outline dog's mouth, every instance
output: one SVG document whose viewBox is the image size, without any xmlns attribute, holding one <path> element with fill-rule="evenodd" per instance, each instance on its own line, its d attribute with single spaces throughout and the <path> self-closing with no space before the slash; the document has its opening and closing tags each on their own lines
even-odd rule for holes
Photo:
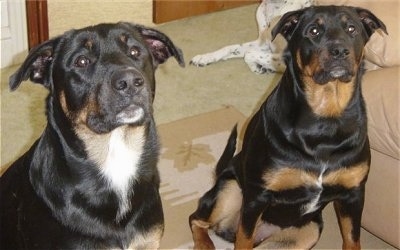
<svg viewBox="0 0 400 250">
<path fill-rule="evenodd" d="M 140 126 L 147 122 L 149 115 L 149 111 L 147 107 L 137 104 L 131 104 L 123 108 L 118 111 L 106 111 L 100 112 L 92 111 L 88 113 L 86 123 L 87 127 L 91 130 L 98 134 L 107 133 L 118 127 L 126 125 L 133 126 Z"/>
<path fill-rule="evenodd" d="M 335 81 L 339 81 L 345 83 L 351 82 L 354 75 L 354 73 L 350 66 L 349 67 L 348 63 L 344 63 L 340 65 L 338 65 L 326 66 L 320 70 L 316 72 L 313 76 L 314 81 L 319 84 L 325 84 L 329 82 Z"/>
<path fill-rule="evenodd" d="M 340 79 L 349 75 L 349 72 L 345 67 L 337 66 L 328 71 L 330 77 L 334 79 Z"/>
<path fill-rule="evenodd" d="M 127 124 L 139 124 L 143 122 L 145 118 L 145 112 L 143 108 L 137 105 L 133 104 L 131 104 L 131 105 L 124 109 L 116 115 L 116 119 L 117 123 L 124 125 Z"/>
</svg>

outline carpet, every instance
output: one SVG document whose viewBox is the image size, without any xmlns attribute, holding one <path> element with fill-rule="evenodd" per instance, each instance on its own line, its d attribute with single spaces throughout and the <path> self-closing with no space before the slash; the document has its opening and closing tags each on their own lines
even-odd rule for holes
<svg viewBox="0 0 400 250">
<path fill-rule="evenodd" d="M 197 201 L 213 184 L 213 173 L 216 162 L 224 149 L 231 130 L 237 122 L 241 128 L 245 120 L 244 115 L 230 106 L 225 108 L 161 125 L 158 128 L 161 139 L 162 146 L 159 164 L 159 169 L 161 176 L 161 186 L 160 191 L 162 198 L 165 217 L 165 232 L 161 244 L 161 249 L 187 249 L 193 246 L 191 234 L 188 222 L 188 216 L 196 209 Z M 222 247 L 223 241 L 216 239 Z"/>
</svg>

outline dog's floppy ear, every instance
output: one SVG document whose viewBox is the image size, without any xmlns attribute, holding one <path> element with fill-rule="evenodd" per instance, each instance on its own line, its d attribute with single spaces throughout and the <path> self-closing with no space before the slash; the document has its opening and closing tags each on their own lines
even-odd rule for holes
<svg viewBox="0 0 400 250">
<path fill-rule="evenodd" d="M 143 37 L 149 48 L 152 54 L 155 61 L 155 68 L 159 64 L 164 63 L 169 57 L 174 56 L 177 61 L 182 68 L 185 64 L 182 51 L 177 47 L 173 43 L 165 34 L 154 29 L 153 29 L 138 25 L 137 28 Z"/>
<path fill-rule="evenodd" d="M 278 34 L 280 34 L 284 36 L 287 41 L 289 41 L 290 40 L 293 33 L 299 22 L 299 20 L 304 11 L 305 10 L 301 9 L 299 10 L 291 11 L 284 14 L 278 22 L 274 27 L 271 32 L 272 38 L 272 42 Z"/>
<path fill-rule="evenodd" d="M 20 67 L 14 74 L 10 76 L 9 81 L 9 85 L 11 90 L 13 91 L 17 89 L 21 83 L 21 82 L 29 79 L 33 82 L 43 84 L 47 88 L 49 88 L 49 70 L 51 63 L 53 60 L 54 48 L 57 38 L 50 40 L 43 43 L 32 49 L 29 53 L 27 57 Z"/>
<path fill-rule="evenodd" d="M 369 10 L 357 7 L 354 7 L 355 10 L 359 16 L 364 27 L 369 37 L 376 31 L 374 30 L 380 29 L 386 33 L 384 34 L 388 34 L 385 24 L 378 18 L 372 13 Z"/>
</svg>

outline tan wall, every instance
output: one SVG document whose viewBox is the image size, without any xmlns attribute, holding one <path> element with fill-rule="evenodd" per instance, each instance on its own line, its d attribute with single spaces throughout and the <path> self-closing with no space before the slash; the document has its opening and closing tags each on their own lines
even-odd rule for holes
<svg viewBox="0 0 400 250">
<path fill-rule="evenodd" d="M 48 0 L 49 35 L 52 37 L 63 33 L 68 30 L 75 28 L 79 28 L 104 22 L 113 22 L 124 21 L 133 22 L 149 26 L 154 26 L 152 19 L 152 0 L 69 0 Z"/>
</svg>

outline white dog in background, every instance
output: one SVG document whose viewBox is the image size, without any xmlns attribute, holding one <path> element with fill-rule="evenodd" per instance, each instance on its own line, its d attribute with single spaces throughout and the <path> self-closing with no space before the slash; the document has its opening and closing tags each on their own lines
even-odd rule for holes
<svg viewBox="0 0 400 250">
<path fill-rule="evenodd" d="M 282 59 L 283 46 L 277 42 L 271 42 L 271 31 L 275 22 L 277 22 L 281 16 L 287 12 L 307 7 L 313 4 L 313 0 L 263 0 L 259 6 L 256 13 L 256 18 L 258 25 L 259 35 L 257 40 L 241 44 L 230 45 L 213 52 L 196 56 L 191 60 L 191 64 L 198 66 L 204 66 L 223 60 L 227 60 L 233 58 L 243 58 L 253 72 L 260 74 L 270 72 L 283 72 L 285 68 L 285 65 Z"/>
</svg>

